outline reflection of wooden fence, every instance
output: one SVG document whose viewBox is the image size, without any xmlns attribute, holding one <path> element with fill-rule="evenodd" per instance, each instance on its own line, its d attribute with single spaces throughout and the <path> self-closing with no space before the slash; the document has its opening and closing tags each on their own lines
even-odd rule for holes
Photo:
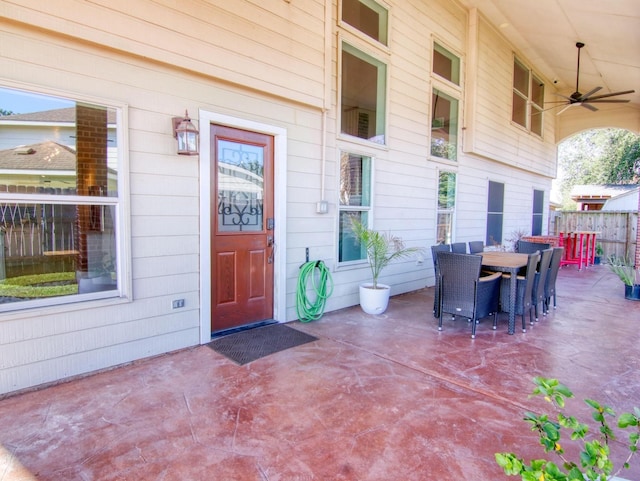
<svg viewBox="0 0 640 481">
<path fill-rule="evenodd" d="M 573 211 L 571 212 L 560 212 L 555 215 L 554 220 L 553 234 L 557 235 L 560 232 L 591 231 L 598 231 L 597 242 L 602 245 L 604 259 L 611 255 L 634 260 L 636 245 L 638 212 L 634 211 Z"/>
<path fill-rule="evenodd" d="M 76 222 L 76 207 L 72 205 L 20 204 L 0 204 L 0 226 L 2 238 L 0 244 L 3 248 L 0 257 L 5 269 L 5 276 L 10 277 L 38 273 L 74 270 L 76 242 L 74 233 Z"/>
</svg>

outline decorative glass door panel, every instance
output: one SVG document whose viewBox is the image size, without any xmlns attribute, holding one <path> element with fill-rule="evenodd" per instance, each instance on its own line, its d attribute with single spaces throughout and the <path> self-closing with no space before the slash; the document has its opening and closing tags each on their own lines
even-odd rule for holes
<svg viewBox="0 0 640 481">
<path fill-rule="evenodd" d="M 218 232 L 232 232 L 263 231 L 264 171 L 264 147 L 226 140 L 217 140 L 218 166 L 217 188 L 218 194 Z"/>
</svg>

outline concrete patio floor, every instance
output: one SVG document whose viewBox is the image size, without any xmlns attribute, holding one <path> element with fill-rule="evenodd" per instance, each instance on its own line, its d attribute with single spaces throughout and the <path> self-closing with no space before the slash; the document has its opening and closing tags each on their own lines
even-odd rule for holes
<svg viewBox="0 0 640 481">
<path fill-rule="evenodd" d="M 441 333 L 432 315 L 433 287 L 393 298 L 385 315 L 369 317 L 357 307 L 330 313 L 311 323 L 290 322 L 290 326 L 317 336 L 319 340 L 239 366 L 204 345 L 0 400 L 0 480 L 217 480 L 221 481 L 358 480 L 376 481 L 445 480 L 509 480 L 494 461 L 494 452 L 515 451 L 528 459 L 544 455 L 522 418 L 523 412 L 549 410 L 543 399 L 529 397 L 534 375 L 558 378 L 572 389 L 578 398 L 569 404 L 572 413 L 582 416 L 588 412 L 581 399 L 588 396 L 613 406 L 619 413 L 640 405 L 640 303 L 623 299 L 623 284 L 602 265 L 579 272 L 572 266 L 560 270 L 558 282 L 558 308 L 523 333 L 507 334 L 506 315 L 501 313 L 499 331 L 492 331 L 490 319 L 480 323 L 475 341 L 465 320 L 446 321 Z M 640 470 L 637 466 L 620 474 L 627 479 L 640 480 Z M 621 445 L 613 444 L 616 452 L 627 457 Z"/>
</svg>

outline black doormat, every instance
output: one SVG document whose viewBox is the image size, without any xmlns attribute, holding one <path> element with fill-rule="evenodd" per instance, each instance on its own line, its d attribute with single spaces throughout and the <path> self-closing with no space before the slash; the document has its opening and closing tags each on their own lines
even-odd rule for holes
<svg viewBox="0 0 640 481">
<path fill-rule="evenodd" d="M 282 324 L 274 324 L 255 328 L 227 335 L 217 339 L 208 344 L 211 349 L 225 356 L 240 365 L 246 364 L 255 360 L 283 350 L 317 340 L 317 338 Z"/>
</svg>

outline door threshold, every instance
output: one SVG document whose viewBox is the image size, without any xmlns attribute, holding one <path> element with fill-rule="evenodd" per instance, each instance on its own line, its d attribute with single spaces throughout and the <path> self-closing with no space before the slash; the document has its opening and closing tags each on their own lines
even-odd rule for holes
<svg viewBox="0 0 640 481">
<path fill-rule="evenodd" d="M 279 323 L 275 320 L 272 319 L 268 320 L 261 321 L 241 326 L 217 331 L 211 334 L 211 340 L 215 339 L 232 334 L 244 331 L 255 328 L 262 327 Z"/>
</svg>

